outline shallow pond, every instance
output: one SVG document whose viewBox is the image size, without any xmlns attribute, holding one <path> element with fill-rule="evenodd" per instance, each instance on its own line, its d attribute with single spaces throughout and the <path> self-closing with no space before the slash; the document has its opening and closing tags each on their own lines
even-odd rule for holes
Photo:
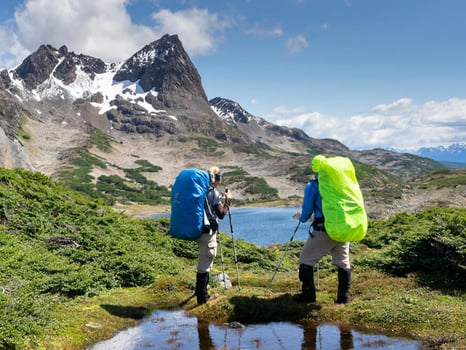
<svg viewBox="0 0 466 350">
<path fill-rule="evenodd" d="M 220 326 L 199 321 L 196 317 L 188 317 L 183 310 L 156 310 L 137 326 L 125 330 L 108 340 L 98 343 L 87 350 L 139 350 L 148 349 L 207 350 L 211 349 L 234 350 L 259 349 L 266 350 L 276 350 L 311 349 L 315 350 L 386 349 L 392 349 L 419 350 L 424 349 L 419 342 L 407 339 L 390 337 L 384 335 L 364 333 L 350 329 L 343 329 L 331 324 L 311 325 L 304 326 L 287 322 L 276 322 L 259 325 L 249 325 L 239 329 L 237 324 L 232 324 Z"/>
<path fill-rule="evenodd" d="M 113 338 L 97 344 L 88 350 L 183 349 L 196 350 L 219 349 L 226 350 L 261 349 L 265 350 L 284 349 L 288 350 L 299 349 L 331 350 L 368 349 L 394 349 L 419 350 L 424 349 L 420 343 L 411 339 L 395 338 L 380 334 L 372 334 L 350 329 L 342 329 L 332 324 L 302 325 L 290 322 L 278 322 L 256 325 L 246 325 L 241 328 L 234 328 L 234 324 L 220 326 L 200 321 L 195 317 L 188 317 L 183 310 L 156 310 L 138 325 L 116 334 Z M 219 222 L 220 230 L 231 235 L 233 227 L 233 237 L 264 246 L 276 243 L 285 243 L 293 236 L 294 240 L 307 240 L 309 224 L 301 224 L 294 237 L 293 234 L 298 222 L 293 217 L 301 208 L 259 207 L 261 208 L 231 208 L 231 224 L 228 216 Z M 170 216 L 165 213 L 152 217 Z"/>
</svg>

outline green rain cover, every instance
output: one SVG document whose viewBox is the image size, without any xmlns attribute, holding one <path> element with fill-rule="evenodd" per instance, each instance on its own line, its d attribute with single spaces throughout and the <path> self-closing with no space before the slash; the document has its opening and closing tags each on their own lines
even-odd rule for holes
<svg viewBox="0 0 466 350">
<path fill-rule="evenodd" d="M 318 173 L 318 183 L 319 189 L 322 199 L 322 209 L 325 220 L 325 228 L 330 237 L 334 240 L 341 242 L 350 242 L 359 241 L 365 237 L 367 230 L 367 217 L 365 209 L 363 197 L 356 176 L 354 167 L 350 159 L 345 157 L 326 157 L 322 155 L 317 155 L 312 162 L 312 168 L 314 172 Z"/>
</svg>

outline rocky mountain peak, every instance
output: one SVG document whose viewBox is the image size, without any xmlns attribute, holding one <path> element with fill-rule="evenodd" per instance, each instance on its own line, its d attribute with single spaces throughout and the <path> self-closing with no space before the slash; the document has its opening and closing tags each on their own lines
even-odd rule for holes
<svg viewBox="0 0 466 350">
<path fill-rule="evenodd" d="M 41 114 L 50 116 L 48 109 L 56 107 L 60 110 L 70 109 L 74 111 L 60 117 L 54 112 L 55 119 L 65 118 L 73 118 L 79 123 L 81 119 L 95 127 L 107 131 L 112 128 L 130 133 L 152 134 L 158 137 L 168 134 L 195 132 L 227 139 L 220 120 L 211 109 L 201 82 L 200 75 L 190 59 L 177 35 L 167 35 L 147 45 L 133 55 L 122 64 L 108 64 L 97 58 L 72 52 L 64 45 L 59 50 L 50 45 L 41 45 L 38 50 L 31 54 L 14 70 L 0 72 L 0 89 L 19 96 Z M 17 85 L 14 80 L 23 83 Z"/>
<path fill-rule="evenodd" d="M 64 45 L 59 51 L 50 45 L 41 45 L 38 50 L 27 57 L 14 71 L 15 77 L 21 79 L 26 87 L 32 90 L 49 78 L 55 67 L 59 62 L 61 57 L 62 57 L 67 53 L 67 49 Z"/>
<path fill-rule="evenodd" d="M 386 164 L 385 159 L 394 158 L 392 153 L 380 157 L 382 151 L 354 153 L 336 140 L 313 138 L 300 129 L 277 125 L 249 113 L 236 102 L 218 97 L 208 101 L 201 83 L 200 75 L 190 59 L 177 35 L 168 34 L 144 47 L 121 64 L 108 64 L 97 58 L 71 52 L 65 45 L 58 49 L 48 45 L 41 45 L 38 50 L 29 56 L 14 70 L 0 72 L 0 128 L 5 133 L 0 148 L 0 158 L 8 159 L 13 157 L 19 161 L 6 164 L 28 164 L 17 150 L 24 143 L 34 167 L 53 174 L 71 158 L 67 154 L 87 143 L 90 133 L 97 128 L 124 145 L 125 151 L 120 154 L 119 143 L 107 154 L 99 154 L 112 163 L 133 163 L 136 156 L 171 169 L 210 163 L 212 154 L 222 159 L 222 164 L 232 167 L 240 166 L 253 175 L 267 176 L 273 182 L 278 177 L 289 177 L 289 169 L 295 164 L 308 164 L 310 155 L 318 153 L 346 155 L 367 164 Z M 428 163 L 422 169 L 416 159 L 414 170 L 408 173 L 415 173 L 437 166 Z M 396 155 L 402 165 L 410 161 Z M 385 170 L 394 169 L 393 160 Z M 286 187 L 292 186 L 288 179 L 284 183 Z M 396 173 L 400 174 L 400 167 L 396 164 Z M 172 179 L 173 173 L 164 174 Z M 17 136 L 21 129 L 21 142 Z"/>
<path fill-rule="evenodd" d="M 289 128 L 285 126 L 280 126 L 269 122 L 248 112 L 237 102 L 221 97 L 216 97 L 209 101 L 215 113 L 224 121 L 228 124 L 241 130 L 249 136 L 251 140 L 263 142 L 269 137 L 269 144 L 273 144 L 276 137 L 288 137 L 295 141 L 302 142 L 312 147 L 317 147 L 320 142 L 308 136 L 303 130 L 296 128 Z M 331 140 L 325 140 L 326 146 L 336 151 L 347 150 L 344 146 L 337 141 Z"/>
<path fill-rule="evenodd" d="M 78 55 L 73 52 L 67 52 L 60 64 L 56 68 L 54 72 L 54 77 L 62 81 L 66 86 L 72 83 L 76 80 L 78 67 L 85 73 L 89 75 L 90 79 L 93 80 L 96 74 L 101 74 L 106 71 L 107 65 L 100 59 L 85 55 L 81 54 Z"/>
<path fill-rule="evenodd" d="M 247 123 L 256 117 L 251 114 L 242 108 L 238 103 L 228 99 L 219 97 L 215 97 L 209 101 L 212 107 L 219 117 L 229 124 L 233 125 L 237 123 Z"/>
<path fill-rule="evenodd" d="M 466 143 L 464 142 L 452 144 L 447 147 L 443 146 L 433 147 L 426 147 L 420 148 L 416 153 L 421 156 L 430 158 L 441 161 L 458 162 L 466 162 Z"/>
<path fill-rule="evenodd" d="M 14 71 L 14 78 L 22 80 L 27 89 L 33 90 L 52 76 L 63 82 L 66 86 L 72 83 L 76 80 L 78 66 L 93 79 L 96 74 L 105 72 L 106 68 L 106 64 L 101 60 L 93 57 L 68 51 L 68 48 L 64 45 L 57 49 L 50 45 L 41 45 L 37 50 L 26 58 Z"/>
<path fill-rule="evenodd" d="M 158 94 L 158 99 L 164 107 L 186 107 L 186 102 L 191 103 L 192 100 L 204 100 L 207 104 L 207 98 L 201 83 L 201 78 L 197 70 L 190 59 L 177 35 L 170 35 L 166 34 L 162 38 L 147 45 L 136 53 L 124 63 L 114 76 L 114 80 L 118 82 L 128 80 L 132 82 L 138 81 L 144 92 L 152 90 Z"/>
</svg>

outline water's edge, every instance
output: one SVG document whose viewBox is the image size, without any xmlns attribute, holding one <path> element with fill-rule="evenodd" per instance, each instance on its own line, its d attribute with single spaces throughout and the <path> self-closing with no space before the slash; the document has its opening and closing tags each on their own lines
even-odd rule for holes
<svg viewBox="0 0 466 350">
<path fill-rule="evenodd" d="M 382 334 L 375 334 L 330 324 L 317 324 L 313 323 L 299 324 L 291 322 L 273 322 L 266 324 L 251 325 L 235 328 L 239 324 L 217 325 L 188 316 L 184 310 L 155 310 L 137 325 L 120 332 L 110 339 L 99 343 L 87 349 L 91 350 L 114 349 L 131 350 L 146 349 L 248 349 L 393 349 L 423 350 L 420 342 L 412 339 L 392 337 Z M 231 223 L 228 218 L 220 221 L 220 231 L 232 234 L 231 230 L 233 226 L 235 238 L 254 243 L 260 246 L 265 246 L 275 243 L 284 243 L 289 240 L 298 222 L 294 217 L 300 208 L 288 207 L 242 207 L 231 209 Z M 308 234 L 307 225 L 303 224 L 295 235 L 294 240 L 306 240 Z M 150 217 L 169 217 L 170 212 L 155 214 Z"/>
<path fill-rule="evenodd" d="M 329 324 L 317 324 L 309 323 L 302 325 L 289 322 L 272 322 L 267 324 L 251 325 L 241 325 L 237 323 L 233 323 L 222 325 L 215 325 L 191 316 L 187 316 L 183 309 L 177 310 L 156 310 L 139 324 L 118 333 L 112 338 L 89 347 L 88 350 L 131 350 L 154 349 L 197 349 L 201 350 L 214 349 L 261 349 L 265 350 L 282 349 L 339 349 L 343 350 L 358 349 L 390 349 L 423 350 L 421 343 L 415 340 L 357 331 L 353 329 Z"/>
</svg>

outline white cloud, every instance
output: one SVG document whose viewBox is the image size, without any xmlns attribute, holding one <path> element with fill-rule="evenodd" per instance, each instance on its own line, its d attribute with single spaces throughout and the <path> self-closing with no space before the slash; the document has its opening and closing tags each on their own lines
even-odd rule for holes
<svg viewBox="0 0 466 350">
<path fill-rule="evenodd" d="M 321 29 L 324 30 L 328 30 L 329 28 L 329 27 L 328 23 L 322 23 L 320 26 Z"/>
<path fill-rule="evenodd" d="M 304 107 L 301 106 L 290 109 L 290 108 L 283 106 L 278 106 L 273 109 L 272 113 L 265 116 L 266 119 L 270 121 L 275 121 L 277 122 L 285 116 L 291 116 L 304 113 L 305 111 Z"/>
<path fill-rule="evenodd" d="M 245 33 L 256 37 L 261 39 L 265 38 L 269 38 L 271 37 L 273 38 L 282 37 L 284 33 L 283 29 L 281 26 L 277 26 L 271 29 L 267 29 L 257 24 L 255 26 L 245 30 Z"/>
<path fill-rule="evenodd" d="M 442 102 L 431 101 L 418 106 L 410 99 L 401 99 L 389 104 L 376 105 L 367 115 L 357 115 L 346 118 L 331 116 L 327 116 L 317 112 L 309 113 L 303 113 L 300 108 L 294 111 L 279 107 L 270 115 L 265 118 L 280 125 L 301 128 L 310 136 L 316 138 L 331 138 L 336 139 L 352 149 L 367 149 L 379 147 L 390 148 L 396 148 L 402 150 L 415 150 L 421 147 L 447 145 L 457 142 L 466 142 L 466 100 L 454 98 Z"/>
<path fill-rule="evenodd" d="M 30 53 L 27 49 L 23 47 L 17 37 L 16 33 L 10 28 L 4 27 L 0 27 L 0 42 L 2 43 L 0 46 L 0 70 L 4 68 L 10 68 L 16 66 L 19 62 L 19 58 L 23 59 Z"/>
<path fill-rule="evenodd" d="M 300 52 L 309 46 L 308 42 L 305 36 L 303 35 L 296 35 L 296 36 L 288 38 L 287 43 L 288 52 L 291 54 L 296 54 Z"/>
<path fill-rule="evenodd" d="M 400 112 L 405 112 L 412 103 L 413 102 L 411 99 L 407 98 L 403 98 L 389 104 L 379 104 L 372 108 L 372 111 L 383 114 L 387 112 L 391 113 L 392 114 L 395 112 L 399 113 Z"/>
<path fill-rule="evenodd" d="M 16 8 L 14 19 L 10 20 L 9 24 L 0 25 L 0 65 L 9 68 L 17 64 L 31 52 L 35 51 L 42 44 L 50 44 L 57 48 L 65 44 L 70 50 L 100 58 L 108 62 L 118 62 L 127 58 L 145 45 L 160 38 L 164 34 L 178 34 L 187 52 L 192 56 L 208 53 L 212 51 L 217 44 L 223 30 L 231 25 L 229 21 L 221 19 L 218 15 L 207 10 L 193 8 L 185 11 L 172 12 L 168 10 L 162 9 L 152 15 L 154 26 L 140 25 L 133 22 L 127 8 L 132 0 L 26 0 L 22 6 Z"/>
<path fill-rule="evenodd" d="M 70 50 L 98 57 L 111 62 L 118 61 L 126 58 L 147 43 L 158 38 L 156 32 L 150 28 L 133 24 L 126 8 L 128 0 L 69 0 L 65 1 L 59 0 L 27 0 L 22 7 L 16 10 L 15 15 L 16 24 L 18 29 L 18 40 L 30 51 L 36 50 L 40 44 L 50 44 L 56 47 L 66 45 Z"/>
<path fill-rule="evenodd" d="M 450 125 L 461 128 L 466 128 L 466 100 L 461 100 L 457 98 L 451 98 L 446 101 L 442 102 L 430 101 L 423 105 L 420 113 L 426 116 L 427 121 L 434 125 Z"/>
<path fill-rule="evenodd" d="M 214 13 L 210 13 L 207 9 L 201 9 L 193 8 L 188 10 L 175 12 L 164 9 L 152 15 L 157 23 L 156 28 L 159 33 L 163 33 L 178 34 L 185 48 L 191 56 L 205 54 L 211 52 L 216 47 L 219 35 L 223 30 L 233 25 L 229 20 L 220 18 L 218 14 Z"/>
</svg>

